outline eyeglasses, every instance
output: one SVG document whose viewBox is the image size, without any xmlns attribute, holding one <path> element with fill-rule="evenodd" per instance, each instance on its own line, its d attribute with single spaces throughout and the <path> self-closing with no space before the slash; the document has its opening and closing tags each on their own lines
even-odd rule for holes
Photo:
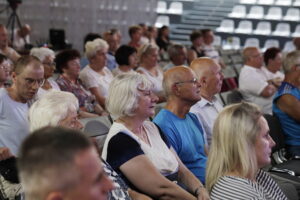
<svg viewBox="0 0 300 200">
<path fill-rule="evenodd" d="M 186 81 L 176 82 L 173 84 L 177 85 L 178 84 L 191 83 L 196 85 L 198 83 L 198 79 L 196 78 L 191 79 L 193 80 Z"/>
<path fill-rule="evenodd" d="M 41 64 L 50 66 L 55 67 L 56 65 L 56 63 L 54 62 L 44 62 Z"/>
<path fill-rule="evenodd" d="M 36 79 L 26 78 L 24 79 L 25 81 L 28 86 L 32 86 L 37 83 L 39 87 L 43 86 L 43 85 L 45 81 L 45 79 Z"/>
<path fill-rule="evenodd" d="M 9 66 L 1 65 L 0 64 L 0 69 L 9 70 L 10 67 Z"/>
</svg>

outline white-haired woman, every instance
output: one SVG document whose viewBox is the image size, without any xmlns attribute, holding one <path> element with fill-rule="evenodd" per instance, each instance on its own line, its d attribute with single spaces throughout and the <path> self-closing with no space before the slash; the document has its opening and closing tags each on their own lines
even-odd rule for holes
<svg viewBox="0 0 300 200">
<path fill-rule="evenodd" d="M 42 63 L 44 67 L 44 77 L 45 81 L 44 83 L 39 89 L 36 96 L 36 99 L 39 98 L 47 92 L 53 89 L 56 90 L 60 90 L 60 89 L 57 83 L 51 78 L 53 75 L 55 69 L 55 65 L 54 58 L 55 60 L 55 55 L 54 51 L 48 48 L 42 47 L 40 48 L 35 48 L 31 49 L 30 54 L 38 58 Z"/>
<path fill-rule="evenodd" d="M 259 109 L 256 105 L 248 103 L 239 103 L 226 107 L 219 115 L 215 122 L 213 130 L 213 136 L 207 163 L 206 186 L 211 195 L 211 199 L 268 199 L 272 200 L 279 199 L 287 199 L 273 179 L 265 172 L 260 169 L 269 164 L 272 148 L 275 144 L 269 134 L 269 128 L 267 122 Z"/>
<path fill-rule="evenodd" d="M 165 97 L 164 97 L 162 85 L 163 77 L 163 73 L 161 69 L 159 68 L 158 63 L 159 51 L 158 47 L 152 44 L 144 44 L 143 46 L 138 49 L 139 65 L 138 69 L 136 71 L 145 75 L 154 86 L 153 91 L 159 98 L 159 102 L 165 101 Z"/>
<path fill-rule="evenodd" d="M 200 181 L 184 166 L 173 149 L 171 147 L 164 135 L 155 124 L 146 119 L 154 115 L 154 110 L 156 102 L 158 98 L 152 91 L 153 87 L 152 83 L 144 75 L 136 73 L 126 73 L 117 76 L 110 85 L 107 101 L 107 109 L 115 120 L 106 139 L 102 153 L 102 158 L 108 162 L 123 178 L 131 187 L 140 191 L 156 199 L 198 199 L 208 199 L 207 193 Z M 183 189 L 172 181 L 177 181 L 185 186 L 187 191 Z"/>
<path fill-rule="evenodd" d="M 85 67 L 80 73 L 79 77 L 82 81 L 86 88 L 88 88 L 92 94 L 96 97 L 96 99 L 101 106 L 105 108 L 105 99 L 107 95 L 108 90 L 111 80 L 112 82 L 113 76 L 109 69 L 106 67 L 108 46 L 107 42 L 101 39 L 96 39 L 86 43 L 85 47 L 86 51 L 85 52 L 90 64 Z"/>
</svg>

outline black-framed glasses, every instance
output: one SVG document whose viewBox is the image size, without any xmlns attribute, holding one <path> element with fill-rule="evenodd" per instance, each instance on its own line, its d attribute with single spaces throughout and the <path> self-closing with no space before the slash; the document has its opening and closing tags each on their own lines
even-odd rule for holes
<svg viewBox="0 0 300 200">
<path fill-rule="evenodd" d="M 197 84 L 198 83 L 198 79 L 196 78 L 191 79 L 193 80 L 186 81 L 176 82 L 174 83 L 175 85 L 180 84 L 188 83 Z"/>
</svg>

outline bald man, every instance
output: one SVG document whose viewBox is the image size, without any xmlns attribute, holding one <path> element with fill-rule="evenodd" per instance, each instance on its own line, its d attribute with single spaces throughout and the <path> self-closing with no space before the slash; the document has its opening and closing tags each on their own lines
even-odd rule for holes
<svg viewBox="0 0 300 200">
<path fill-rule="evenodd" d="M 272 102 L 273 96 L 276 91 L 276 87 L 270 82 L 268 82 L 262 69 L 263 59 L 260 51 L 255 47 L 248 47 L 243 50 L 244 66 L 241 70 L 239 78 L 239 88 L 245 100 L 256 104 L 261 107 L 263 113 L 272 114 Z"/>
<path fill-rule="evenodd" d="M 193 69 L 201 85 L 200 96 L 201 94 L 201 100 L 191 107 L 190 112 L 194 113 L 202 124 L 205 131 L 208 147 L 210 146 L 212 137 L 212 130 L 214 122 L 218 114 L 223 108 L 222 104 L 218 101 L 215 95 L 220 92 L 223 80 L 223 76 L 220 65 L 210 58 L 205 57 L 195 59 L 191 64 L 189 68 Z"/>
<path fill-rule="evenodd" d="M 167 99 L 166 106 L 162 109 L 160 111 L 154 119 L 154 122 L 158 125 L 168 138 L 172 146 L 175 150 L 182 161 L 191 172 L 204 184 L 205 179 L 205 167 L 207 158 L 205 148 L 205 141 L 202 127 L 195 115 L 189 112 L 191 106 L 198 102 L 201 98 L 200 93 L 200 84 L 197 79 L 195 74 L 191 69 L 184 66 L 178 66 L 170 69 L 165 72 L 163 82 L 163 86 Z"/>
</svg>

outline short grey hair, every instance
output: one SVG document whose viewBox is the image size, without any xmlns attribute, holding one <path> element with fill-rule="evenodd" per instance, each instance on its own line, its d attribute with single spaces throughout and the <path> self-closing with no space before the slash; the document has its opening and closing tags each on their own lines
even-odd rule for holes
<svg viewBox="0 0 300 200">
<path fill-rule="evenodd" d="M 291 70 L 291 68 L 294 66 L 298 64 L 300 64 L 300 50 L 296 50 L 294 51 L 293 51 L 287 54 L 283 61 L 283 68 L 286 74 L 287 73 Z"/>
<path fill-rule="evenodd" d="M 147 79 L 145 75 L 137 73 L 125 73 L 119 75 L 114 78 L 109 87 L 108 96 L 106 100 L 106 107 L 113 119 L 117 119 L 124 116 L 135 116 L 135 111 L 138 106 L 137 104 L 138 100 L 138 90 L 152 90 L 153 84 Z"/>
<path fill-rule="evenodd" d="M 30 55 L 37 57 L 42 63 L 46 58 L 46 57 L 50 57 L 49 56 L 54 58 L 55 56 L 55 55 L 54 51 L 48 48 L 42 47 L 38 48 L 32 48 L 30 52 Z"/>
<path fill-rule="evenodd" d="M 69 111 L 76 111 L 79 109 L 79 105 L 78 100 L 75 95 L 69 92 L 59 91 L 50 91 L 45 94 L 33 104 L 30 108 L 29 113 L 30 131 L 34 131 L 40 128 L 48 126 L 57 126 L 61 120 L 67 117 Z"/>
<path fill-rule="evenodd" d="M 87 42 L 85 45 L 85 54 L 88 59 L 90 59 L 94 57 L 98 51 L 103 50 L 108 50 L 109 46 L 107 42 L 105 40 L 98 38 L 92 41 Z"/>
<path fill-rule="evenodd" d="M 187 49 L 181 44 L 172 44 L 168 49 L 168 53 L 170 60 L 171 58 L 171 61 L 174 56 L 178 56 L 180 52 L 181 49 Z"/>
</svg>

